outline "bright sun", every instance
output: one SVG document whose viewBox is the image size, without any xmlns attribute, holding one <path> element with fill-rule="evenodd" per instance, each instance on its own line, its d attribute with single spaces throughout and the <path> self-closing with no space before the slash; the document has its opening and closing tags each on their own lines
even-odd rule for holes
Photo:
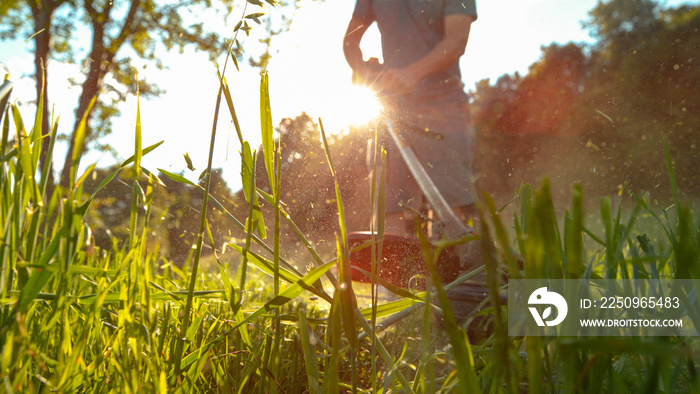
<svg viewBox="0 0 700 394">
<path fill-rule="evenodd" d="M 332 117 L 334 122 L 346 131 L 348 126 L 360 126 L 376 118 L 379 114 L 381 110 L 381 105 L 373 91 L 366 87 L 350 85 L 338 91 L 337 95 L 333 101 L 326 109 L 326 117 Z"/>
</svg>

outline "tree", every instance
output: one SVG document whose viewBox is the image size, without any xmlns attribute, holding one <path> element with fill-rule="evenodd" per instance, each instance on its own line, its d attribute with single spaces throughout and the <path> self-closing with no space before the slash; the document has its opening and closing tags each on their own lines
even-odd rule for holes
<svg viewBox="0 0 700 394">
<path fill-rule="evenodd" d="M 0 32 L 0 38 L 15 38 L 20 33 L 26 33 L 26 26 L 32 26 L 35 44 L 35 57 L 34 61 L 35 69 L 37 103 L 42 94 L 44 102 L 42 124 L 42 134 L 46 135 L 49 131 L 49 124 L 48 85 L 45 71 L 48 66 L 49 54 L 54 46 L 54 35 L 63 39 L 70 30 L 66 19 L 62 17 L 59 21 L 55 21 L 55 15 L 58 9 L 69 2 L 65 0 L 50 1 L 46 0 L 34 0 L 26 2 L 9 0 L 0 0 L 0 21 L 8 26 L 7 30 Z M 57 52 L 64 52 L 67 47 L 63 42 L 59 42 Z M 43 152 L 47 151 L 49 140 L 45 138 Z M 42 155 L 42 168 L 46 157 Z M 27 23 L 30 19 L 34 22 L 30 25 Z M 31 13 L 27 14 L 26 6 Z"/>
<path fill-rule="evenodd" d="M 476 162 L 482 185 L 492 192 L 511 193 L 518 183 L 545 176 L 565 187 L 572 182 L 582 182 L 590 194 L 607 194 L 621 191 L 626 185 L 639 194 L 651 190 L 659 200 L 670 196 L 669 188 L 658 188 L 668 184 L 663 139 L 668 143 L 680 191 L 692 196 L 700 189 L 700 150 L 696 141 L 700 115 L 697 81 L 700 77 L 700 69 L 695 65 L 700 44 L 700 7 L 682 6 L 665 10 L 650 0 L 612 0 L 599 3 L 590 13 L 591 19 L 585 24 L 599 41 L 585 49 L 573 44 L 560 45 L 554 44 L 544 48 L 541 58 L 531 66 L 525 76 L 504 75 L 492 86 L 489 80 L 481 81 L 472 95 L 477 141 Z"/>
<path fill-rule="evenodd" d="M 590 12 L 591 18 L 587 25 L 599 40 L 593 49 L 583 93 L 578 101 L 570 123 L 572 128 L 600 151 L 601 160 L 596 168 L 596 178 L 608 190 L 626 184 L 636 191 L 657 190 L 658 185 L 666 185 L 666 165 L 662 144 L 663 138 L 667 141 L 675 162 L 678 184 L 692 195 L 700 184 L 696 169 L 700 159 L 696 143 L 699 120 L 697 99 L 698 89 L 695 82 L 700 78 L 700 72 L 695 64 L 700 40 L 697 32 L 700 27 L 700 7 L 683 6 L 673 9 L 662 9 L 650 1 L 614 0 L 600 4 Z"/>
<path fill-rule="evenodd" d="M 126 88 L 126 93 L 134 93 L 137 88 L 137 79 L 131 64 L 131 57 L 123 51 L 128 47 L 135 56 L 153 62 L 159 68 L 163 67 L 156 56 L 161 43 L 167 51 L 177 47 L 182 51 L 186 45 L 193 45 L 198 50 L 208 52 L 211 58 L 226 52 L 227 48 L 219 34 L 207 30 L 202 22 L 189 24 L 184 11 L 199 8 L 210 8 L 214 5 L 212 0 L 179 0 L 175 1 L 133 0 L 126 2 L 115 2 L 111 0 L 0 0 L 0 24 L 8 27 L 1 33 L 3 38 L 15 38 L 19 35 L 32 35 L 35 42 L 35 73 L 37 82 L 37 99 L 40 95 L 43 81 L 44 91 L 44 113 L 42 131 L 44 135 L 48 134 L 48 81 L 44 78 L 49 59 L 61 55 L 66 60 L 75 62 L 76 46 L 82 48 L 86 45 L 76 43 L 81 37 L 75 37 L 76 22 L 90 30 L 92 36 L 87 55 L 79 63 L 85 66 L 85 78 L 76 112 L 74 129 L 60 181 L 65 186 L 68 182 L 68 175 L 77 126 L 84 116 L 88 121 L 88 135 L 80 150 L 90 141 L 109 131 L 109 118 L 118 111 L 115 105 L 99 100 L 92 108 L 89 103 L 106 89 L 118 92 Z M 138 84 L 142 96 L 157 95 L 161 90 L 141 79 Z M 223 18 L 232 12 L 233 0 L 220 0 L 224 14 Z M 110 75 L 122 89 L 106 85 L 106 75 Z M 246 20 L 253 20 L 259 23 L 260 12 L 246 15 Z M 248 32 L 249 25 L 245 22 L 236 27 Z M 264 5 L 258 1 L 248 0 L 250 4 Z M 96 115 L 101 124 L 96 126 L 93 121 Z M 275 0 L 265 0 L 270 4 L 274 4 Z"/>
<path fill-rule="evenodd" d="M 476 145 L 475 170 L 481 179 L 479 184 L 494 193 L 510 193 L 517 185 L 510 184 L 511 180 L 518 183 L 529 177 L 532 169 L 540 166 L 552 169 L 554 150 L 544 147 L 553 141 L 563 139 L 569 130 L 563 126 L 574 111 L 586 67 L 586 59 L 581 47 L 572 43 L 561 45 L 555 43 L 543 48 L 541 58 L 530 66 L 527 74 L 522 77 L 518 74 L 501 76 L 492 87 L 488 80 L 478 82 L 476 92 L 472 93 L 474 118 L 478 136 Z"/>
<path fill-rule="evenodd" d="M 163 175 L 153 188 L 153 210 L 148 230 L 150 242 L 154 243 L 163 257 L 180 266 L 187 260 L 197 239 L 197 233 L 199 225 L 199 210 L 202 204 L 203 193 L 187 184 L 179 183 Z M 97 195 L 86 216 L 86 223 L 91 227 L 95 246 L 103 250 L 109 250 L 115 245 L 119 247 L 128 244 L 132 190 L 131 175 L 129 171 L 123 170 L 118 174 L 118 178 L 106 185 Z M 234 195 L 222 177 L 222 169 L 212 169 L 211 193 L 234 217 L 243 218 L 247 211 L 245 200 Z M 236 227 L 213 204 L 208 207 L 207 217 L 214 243 L 214 247 L 220 251 L 224 243 L 237 236 L 244 236 L 243 232 L 232 230 Z M 86 192 L 92 193 L 105 178 L 118 168 L 114 166 L 110 168 L 96 169 L 94 175 L 85 179 L 84 188 Z M 141 189 L 146 189 L 146 180 L 140 182 Z M 210 249 L 204 249 L 205 254 L 211 253 Z"/>
<path fill-rule="evenodd" d="M 580 86 L 585 68 L 585 57 L 580 46 L 572 43 L 561 45 L 554 43 L 547 47 L 542 47 L 542 58 L 531 65 L 527 75 L 523 77 L 516 73 L 515 76 L 505 75 L 499 78 L 494 86 L 490 87 L 488 79 L 477 83 L 477 89 L 473 96 L 475 117 L 482 133 L 490 134 L 494 132 L 513 135 L 546 134 L 550 135 L 558 132 L 557 128 L 572 112 L 574 101 L 579 94 Z"/>
<path fill-rule="evenodd" d="M 652 0 L 611 0 L 605 3 L 599 1 L 597 6 L 588 13 L 592 19 L 584 23 L 584 27 L 589 28 L 597 39 L 599 48 L 606 48 L 612 51 L 621 47 L 625 47 L 631 41 L 637 40 L 641 36 L 648 35 L 654 31 L 658 25 L 658 4 Z"/>
</svg>

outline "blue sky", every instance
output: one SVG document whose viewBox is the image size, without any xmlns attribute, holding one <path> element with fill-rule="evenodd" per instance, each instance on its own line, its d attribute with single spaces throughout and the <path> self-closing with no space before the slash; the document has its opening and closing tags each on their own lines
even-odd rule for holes
<svg viewBox="0 0 700 394">
<path fill-rule="evenodd" d="M 273 42 L 273 57 L 269 66 L 272 111 L 275 126 L 284 117 L 293 117 L 305 111 L 313 117 L 321 117 L 328 131 L 335 132 L 347 127 L 347 123 L 354 117 L 352 109 L 357 100 L 351 100 L 351 72 L 342 55 L 341 42 L 354 5 L 354 0 L 329 0 L 322 2 L 303 0 L 288 32 L 275 38 Z M 487 78 L 494 80 L 502 74 L 526 73 L 529 66 L 539 58 L 541 45 L 570 42 L 589 43 L 593 40 L 581 26 L 598 0 L 503 0 L 499 1 L 477 1 L 479 18 L 473 26 L 466 52 L 460 63 L 466 90 L 472 89 L 477 81 Z M 145 158 L 143 164 L 150 169 L 162 168 L 179 173 L 186 168 L 182 155 L 187 152 L 192 158 L 198 171 L 185 174 L 195 178 L 206 165 L 217 87 L 216 69 L 205 55 L 186 50 L 184 54 L 174 53 L 163 54 L 162 60 L 170 69 L 158 73 L 154 68 L 139 71 L 168 91 L 164 96 L 151 100 L 141 100 L 141 112 L 145 146 L 164 139 L 165 144 Z M 259 80 L 258 70 L 243 65 L 239 73 L 230 67 L 226 75 L 234 92 L 234 100 L 245 136 L 255 148 L 260 142 L 259 134 L 258 97 Z M 14 97 L 23 102 L 34 100 L 32 44 L 20 41 L 0 42 L 0 61 L 8 68 L 16 87 Z M 78 66 L 54 61 L 50 64 L 51 100 L 61 117 L 59 131 L 68 133 L 73 124 L 73 114 L 79 91 L 68 87 L 68 78 L 82 79 Z M 214 165 L 224 169 L 224 176 L 232 189 L 239 189 L 238 142 L 228 117 L 219 126 Z M 133 153 L 133 135 L 135 115 L 135 98 L 131 97 L 121 105 L 122 116 L 115 121 L 115 132 L 105 140 L 125 158 Z M 362 46 L 366 56 L 380 57 L 378 32 L 373 28 L 365 37 Z M 83 160 L 84 165 L 97 161 L 101 165 L 110 165 L 116 161 L 111 157 L 92 153 Z M 671 0 L 664 3 L 673 6 L 685 3 L 697 5 L 700 1 Z M 33 113 L 30 106 L 24 106 L 25 124 Z"/>
</svg>

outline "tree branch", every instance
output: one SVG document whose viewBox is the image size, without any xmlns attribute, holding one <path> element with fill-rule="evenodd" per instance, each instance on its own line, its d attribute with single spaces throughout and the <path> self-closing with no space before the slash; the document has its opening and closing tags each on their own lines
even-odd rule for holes
<svg viewBox="0 0 700 394">
<path fill-rule="evenodd" d="M 84 3 L 84 8 L 88 14 L 91 20 L 92 21 L 96 20 L 97 16 L 97 12 L 93 6 L 93 1 L 91 0 L 85 0 Z"/>
<path fill-rule="evenodd" d="M 116 38 L 113 39 L 110 45 L 108 45 L 108 52 L 112 55 L 111 57 L 113 58 L 117 51 L 124 43 L 130 35 L 134 33 L 134 28 L 133 28 L 137 13 L 142 2 L 138 0 L 132 0 L 129 11 L 120 31 Z"/>
</svg>

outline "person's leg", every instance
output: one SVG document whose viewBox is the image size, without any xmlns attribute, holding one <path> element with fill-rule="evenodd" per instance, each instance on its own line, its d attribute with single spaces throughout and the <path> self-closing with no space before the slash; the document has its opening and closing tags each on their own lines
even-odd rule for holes
<svg viewBox="0 0 700 394">
<path fill-rule="evenodd" d="M 402 236 L 413 235 L 414 233 L 414 224 L 413 219 L 414 215 L 407 209 L 395 209 L 397 208 L 385 212 L 384 217 L 384 232 L 388 234 L 393 234 Z M 378 203 L 378 192 L 374 199 L 375 203 L 370 224 L 375 231 L 379 230 L 378 215 L 379 210 Z M 372 177 L 370 176 L 370 182 Z"/>
<path fill-rule="evenodd" d="M 384 229 L 385 233 L 393 234 L 402 236 L 415 235 L 414 220 L 416 213 L 411 211 L 422 212 L 424 204 L 422 192 L 400 154 L 392 143 L 386 147 L 387 153 L 385 187 L 384 191 L 385 199 L 385 218 Z M 372 178 L 372 174 L 370 170 L 370 188 L 374 181 L 375 195 L 375 203 L 372 221 L 375 231 L 378 231 L 377 214 L 379 208 L 378 203 L 380 190 L 380 181 Z M 382 165 L 378 163 L 375 176 L 378 179 L 382 172 Z M 368 167 L 370 162 L 368 157 Z"/>
</svg>

